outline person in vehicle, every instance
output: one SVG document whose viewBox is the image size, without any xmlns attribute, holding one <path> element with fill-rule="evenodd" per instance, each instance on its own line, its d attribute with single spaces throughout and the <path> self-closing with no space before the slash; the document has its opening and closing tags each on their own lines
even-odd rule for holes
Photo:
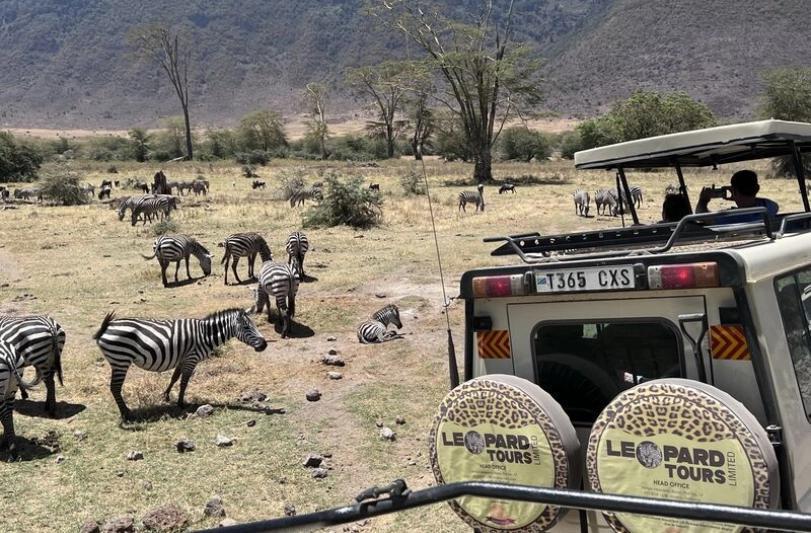
<svg viewBox="0 0 811 533">
<path fill-rule="evenodd" d="M 731 198 L 736 204 L 737 208 L 766 207 L 770 216 L 774 216 L 778 213 L 779 207 L 777 203 L 770 199 L 757 197 L 759 190 L 757 174 L 751 170 L 741 170 L 733 174 L 730 181 Z M 760 215 L 735 215 L 733 211 L 729 209 L 729 214 L 716 218 L 715 223 L 725 224 L 758 221 L 763 219 Z M 705 187 L 701 192 L 695 211 L 697 213 L 709 213 L 708 205 L 712 197 L 712 189 Z"/>
<path fill-rule="evenodd" d="M 660 223 L 678 222 L 685 216 L 691 213 L 690 206 L 687 199 L 683 194 L 677 193 L 666 194 L 662 207 L 662 219 Z"/>
</svg>

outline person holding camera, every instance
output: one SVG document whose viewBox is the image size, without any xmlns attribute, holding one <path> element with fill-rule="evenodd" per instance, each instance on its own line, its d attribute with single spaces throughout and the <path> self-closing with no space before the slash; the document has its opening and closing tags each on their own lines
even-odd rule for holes
<svg viewBox="0 0 811 533">
<path fill-rule="evenodd" d="M 751 170 L 741 170 L 733 174 L 730 181 L 730 185 L 716 189 L 706 187 L 702 189 L 695 211 L 697 213 L 709 213 L 708 205 L 712 198 L 721 198 L 736 203 L 737 208 L 766 207 L 769 215 L 773 216 L 778 213 L 779 207 L 777 203 L 770 199 L 757 197 L 759 190 L 757 174 Z M 762 220 L 761 215 L 735 215 L 733 210 L 729 214 L 717 218 L 717 223 L 725 224 L 758 221 Z"/>
</svg>

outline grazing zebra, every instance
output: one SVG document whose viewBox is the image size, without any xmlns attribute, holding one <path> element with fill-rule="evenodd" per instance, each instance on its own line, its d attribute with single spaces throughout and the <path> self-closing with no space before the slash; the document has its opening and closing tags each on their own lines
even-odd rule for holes
<svg viewBox="0 0 811 533">
<path fill-rule="evenodd" d="M 24 366 L 33 366 L 38 376 L 46 383 L 46 396 L 45 409 L 48 414 L 52 416 L 56 415 L 56 401 L 54 375 L 58 378 L 60 386 L 63 382 L 61 363 L 61 356 L 66 338 L 66 334 L 60 325 L 50 317 L 41 315 L 13 316 L 0 314 L 0 342 L 9 343 L 24 360 Z M 23 400 L 28 397 L 24 387 L 21 391 Z"/>
<path fill-rule="evenodd" d="M 0 448 L 7 448 L 9 455 L 12 460 L 16 459 L 16 451 L 15 434 L 13 422 L 13 414 L 14 398 L 18 384 L 22 390 L 33 388 L 37 380 L 32 383 L 27 383 L 22 379 L 21 370 L 25 363 L 23 356 L 19 354 L 13 345 L 0 340 L 0 420 L 3 430 L 3 438 L 0 442 Z"/>
<path fill-rule="evenodd" d="M 612 194 L 611 190 L 601 189 L 595 192 L 595 203 L 598 215 L 601 214 L 610 214 L 616 217 L 617 213 L 618 203 L 616 194 Z"/>
<path fill-rule="evenodd" d="M 309 250 L 309 242 L 307 236 L 303 232 L 297 231 L 290 234 L 286 242 L 286 248 L 289 258 L 288 263 L 292 265 L 294 258 L 297 259 L 296 263 L 298 267 L 298 274 L 300 279 L 304 279 L 305 275 L 303 265 L 306 252 Z"/>
<path fill-rule="evenodd" d="M 154 198 L 154 195 L 149 194 L 145 195 L 141 195 L 131 196 L 121 198 L 118 207 L 117 212 L 119 220 L 123 220 L 126 214 L 127 209 L 133 210 L 138 205 L 143 201 L 147 199 Z"/>
<path fill-rule="evenodd" d="M 320 187 L 312 187 L 308 188 L 304 188 L 293 192 L 290 197 L 290 206 L 293 207 L 303 205 L 304 201 L 308 199 L 311 199 L 319 201 L 323 199 L 323 193 Z"/>
<path fill-rule="evenodd" d="M 394 339 L 403 337 L 395 331 L 386 330 L 391 323 L 398 329 L 402 328 L 398 307 L 393 304 L 389 304 L 372 314 L 370 319 L 363 322 L 357 327 L 357 335 L 360 343 L 364 344 L 385 342 Z"/>
<path fill-rule="evenodd" d="M 218 244 L 219 247 L 224 247 L 224 254 L 221 263 L 225 265 L 225 279 L 224 284 L 228 284 L 228 273 L 229 261 L 233 258 L 231 265 L 237 283 L 241 283 L 237 273 L 237 265 L 240 257 L 248 257 L 248 273 L 249 279 L 254 279 L 254 267 L 257 254 L 260 256 L 262 263 L 272 260 L 272 253 L 265 239 L 257 233 L 241 233 L 233 234 L 226 238 L 223 242 Z"/>
<path fill-rule="evenodd" d="M 211 255 L 206 248 L 193 238 L 185 235 L 163 235 L 155 240 L 153 247 L 153 256 L 142 255 L 147 261 L 157 257 L 159 263 L 161 267 L 162 282 L 164 287 L 168 286 L 166 275 L 166 270 L 170 262 L 176 262 L 175 283 L 178 283 L 178 274 L 181 260 L 185 260 L 188 280 L 192 279 L 189 268 L 189 261 L 190 255 L 194 255 L 198 260 L 205 277 L 210 275 L 212 270 Z"/>
<path fill-rule="evenodd" d="M 619 213 L 625 213 L 627 208 L 631 202 L 627 194 L 622 189 L 622 194 L 620 198 L 616 189 L 613 188 L 608 190 L 609 195 L 617 202 L 614 208 L 614 217 Z"/>
<path fill-rule="evenodd" d="M 466 212 L 465 206 L 469 203 L 475 204 L 477 213 L 479 210 L 484 211 L 485 205 L 483 194 L 484 184 L 478 184 L 476 192 L 472 191 L 464 191 L 459 193 L 458 198 L 458 208 Z"/>
<path fill-rule="evenodd" d="M 643 191 L 641 187 L 637 186 L 632 186 L 630 189 L 630 196 L 632 201 L 637 208 L 642 207 L 643 201 Z"/>
<path fill-rule="evenodd" d="M 184 195 L 184 191 L 187 193 L 193 190 L 193 182 L 189 181 L 179 181 L 175 182 L 170 182 L 166 184 L 171 188 L 176 187 L 179 194 Z"/>
<path fill-rule="evenodd" d="M 19 188 L 14 190 L 14 199 L 22 199 L 29 200 L 33 197 L 39 197 L 39 191 L 34 188 Z"/>
<path fill-rule="evenodd" d="M 266 304 L 268 321 L 272 321 L 270 299 L 270 295 L 274 297 L 280 315 L 279 317 L 282 323 L 281 332 L 282 338 L 286 338 L 290 333 L 292 328 L 292 318 L 295 314 L 295 299 L 300 281 L 298 273 L 297 259 L 293 257 L 293 266 L 286 264 L 270 261 L 265 262 L 261 265 L 258 280 L 258 286 L 255 290 L 255 305 L 251 310 L 256 313 L 261 313 Z"/>
<path fill-rule="evenodd" d="M 181 381 L 177 405 L 183 408 L 186 388 L 197 364 L 211 355 L 214 349 L 234 337 L 260 352 L 267 348 L 267 343 L 250 317 L 241 309 L 228 309 L 210 314 L 202 319 L 155 320 L 130 318 L 114 319 L 114 313 L 108 313 L 94 337 L 104 356 L 110 364 L 112 371 L 110 389 L 124 421 L 132 420 L 131 414 L 122 397 L 122 387 L 129 367 L 134 364 L 143 370 L 161 372 L 174 369 L 169 385 L 164 393 L 165 400 L 169 402 L 171 390 L 179 377 Z"/>
<path fill-rule="evenodd" d="M 207 196 L 209 185 L 208 180 L 203 180 L 197 179 L 191 183 L 191 188 L 195 195 L 196 196 L 202 195 Z"/>
<path fill-rule="evenodd" d="M 515 185 L 511 183 L 505 183 L 500 186 L 498 193 L 501 194 L 508 192 L 515 194 Z"/>
<path fill-rule="evenodd" d="M 91 184 L 83 184 L 79 186 L 80 191 L 91 199 L 95 194 L 95 186 Z"/>
<path fill-rule="evenodd" d="M 266 186 L 266 184 L 264 180 L 254 180 L 252 183 L 252 189 L 256 190 L 260 188 L 264 190 Z"/>
<path fill-rule="evenodd" d="M 575 209 L 576 215 L 587 217 L 590 207 L 590 196 L 588 192 L 581 189 L 577 189 L 573 194 L 573 198 Z"/>
<path fill-rule="evenodd" d="M 372 191 L 379 193 L 380 191 L 380 187 L 379 183 L 373 183 L 369 185 L 369 190 Z"/>
<path fill-rule="evenodd" d="M 170 195 L 155 195 L 151 197 L 146 197 L 132 207 L 131 218 L 131 225 L 135 226 L 139 216 L 143 215 L 143 223 L 146 224 L 147 220 L 151 222 L 153 217 L 158 218 L 169 218 L 172 209 L 177 210 L 177 199 Z"/>
</svg>

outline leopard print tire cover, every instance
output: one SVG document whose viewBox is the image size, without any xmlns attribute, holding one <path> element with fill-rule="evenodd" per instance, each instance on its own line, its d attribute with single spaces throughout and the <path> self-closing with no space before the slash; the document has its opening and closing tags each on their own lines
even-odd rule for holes
<svg viewBox="0 0 811 533">
<path fill-rule="evenodd" d="M 557 488 L 579 488 L 582 469 L 579 443 L 574 427 L 560 405 L 547 393 L 531 382 L 514 376 L 490 375 L 468 381 L 452 390 L 444 399 L 434 422 L 429 439 L 431 465 L 438 484 L 465 481 L 487 481 Z M 542 504 L 476 497 L 463 497 L 450 502 L 452 509 L 468 524 L 483 533 L 505 531 L 541 532 L 553 527 L 565 513 L 565 509 Z"/>
<path fill-rule="evenodd" d="M 686 501 L 735 505 L 765 509 L 776 507 L 779 501 L 779 482 L 778 463 L 767 433 L 753 415 L 739 402 L 726 393 L 712 386 L 694 381 L 674 378 L 651 381 L 624 391 L 609 403 L 597 419 L 590 434 L 586 457 L 588 481 L 592 489 L 599 492 Z M 673 518 L 615 513 L 604 513 L 609 525 L 617 532 L 677 531 L 682 532 L 716 531 L 735 532 L 752 530 L 738 526 L 714 524 Z"/>
</svg>

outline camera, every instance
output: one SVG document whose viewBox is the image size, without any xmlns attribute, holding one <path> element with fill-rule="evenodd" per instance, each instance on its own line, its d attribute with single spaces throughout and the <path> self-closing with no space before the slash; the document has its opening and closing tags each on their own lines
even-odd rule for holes
<svg viewBox="0 0 811 533">
<path fill-rule="evenodd" d="M 711 198 L 718 198 L 726 200 L 731 200 L 732 196 L 732 192 L 731 187 L 727 186 L 723 186 L 716 188 L 714 184 L 713 184 L 712 188 L 707 189 Z"/>
</svg>

